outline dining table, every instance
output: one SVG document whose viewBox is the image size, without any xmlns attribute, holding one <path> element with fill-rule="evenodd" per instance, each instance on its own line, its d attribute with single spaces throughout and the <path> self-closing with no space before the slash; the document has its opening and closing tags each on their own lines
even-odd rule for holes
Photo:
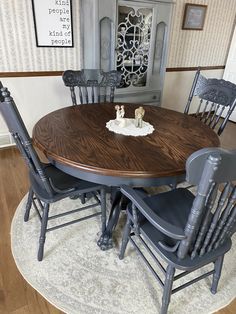
<svg viewBox="0 0 236 314">
<path fill-rule="evenodd" d="M 105 185 L 116 190 L 116 195 L 113 200 L 105 232 L 100 237 L 98 244 L 104 251 L 112 246 L 112 234 L 118 219 L 121 206 L 117 206 L 121 197 L 119 190 L 120 185 L 127 185 L 138 188 L 158 186 L 167 184 L 175 187 L 178 182 L 185 181 L 185 164 L 187 159 L 193 152 L 206 147 L 219 147 L 220 143 L 218 135 L 209 127 L 193 116 L 153 105 L 143 105 L 145 112 L 143 120 L 151 124 L 154 129 L 152 133 L 144 136 L 134 136 L 118 134 L 107 129 L 107 122 L 116 119 L 116 112 L 115 107 L 123 105 L 125 110 L 125 118 L 134 119 L 135 109 L 139 108 L 141 104 L 121 103 L 108 103 L 87 104 L 65 107 L 49 113 L 43 117 L 35 124 L 32 137 L 34 145 L 38 147 L 55 166 L 66 173 L 84 180 Z"/>
</svg>

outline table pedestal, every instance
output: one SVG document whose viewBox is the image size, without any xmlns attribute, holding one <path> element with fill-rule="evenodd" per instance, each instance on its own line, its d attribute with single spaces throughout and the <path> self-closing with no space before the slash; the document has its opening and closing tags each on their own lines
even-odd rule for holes
<svg viewBox="0 0 236 314">
<path fill-rule="evenodd" d="M 113 193 L 111 209 L 109 216 L 107 225 L 105 230 L 102 234 L 97 242 L 97 245 L 104 251 L 113 248 L 113 243 L 112 234 L 118 222 L 121 210 L 126 210 L 126 208 L 129 202 L 129 200 L 121 193 L 119 188 L 115 188 L 114 192 Z M 139 187 L 139 192 L 143 198 L 147 196 L 147 192 L 143 189 Z"/>
</svg>

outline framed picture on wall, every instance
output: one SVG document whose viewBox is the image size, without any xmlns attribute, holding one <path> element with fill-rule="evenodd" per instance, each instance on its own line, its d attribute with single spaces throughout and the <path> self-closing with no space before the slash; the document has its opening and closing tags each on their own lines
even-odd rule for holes
<svg viewBox="0 0 236 314">
<path fill-rule="evenodd" d="M 53 0 L 48 0 L 44 1 L 40 0 L 32 0 L 32 4 L 33 14 L 35 29 L 36 43 L 37 47 L 73 47 L 73 40 L 72 17 L 72 1 L 70 0 L 57 1 Z"/>
<path fill-rule="evenodd" d="M 206 15 L 207 5 L 194 4 L 190 3 L 186 3 L 185 6 L 184 16 L 183 20 L 182 29 L 189 30 L 202 30 L 204 25 L 205 17 Z"/>
</svg>

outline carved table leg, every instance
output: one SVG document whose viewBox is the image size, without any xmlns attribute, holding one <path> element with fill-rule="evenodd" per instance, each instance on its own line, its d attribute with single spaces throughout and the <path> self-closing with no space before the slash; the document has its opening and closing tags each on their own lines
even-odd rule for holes
<svg viewBox="0 0 236 314">
<path fill-rule="evenodd" d="M 98 246 L 103 250 L 107 250 L 113 247 L 112 233 L 116 226 L 119 218 L 120 213 L 122 209 L 125 209 L 127 203 L 127 199 L 123 196 L 119 189 L 117 189 L 114 197 L 113 198 L 111 209 L 109 216 L 108 222 L 105 230 L 97 242 Z"/>
</svg>

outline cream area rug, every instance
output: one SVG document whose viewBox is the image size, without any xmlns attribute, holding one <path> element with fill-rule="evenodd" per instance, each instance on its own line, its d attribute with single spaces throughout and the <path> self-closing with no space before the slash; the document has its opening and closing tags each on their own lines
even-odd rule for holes
<svg viewBox="0 0 236 314">
<path fill-rule="evenodd" d="M 27 197 L 26 195 L 19 205 L 13 218 L 11 230 L 12 252 L 18 269 L 27 282 L 52 304 L 66 313 L 87 314 L 125 314 L 154 314 L 159 313 L 161 304 L 162 290 L 132 246 L 129 243 L 124 260 L 119 260 L 118 256 L 122 231 L 125 220 L 125 212 L 121 216 L 117 230 L 114 234 L 115 244 L 113 249 L 106 251 L 101 251 L 96 242 L 99 236 L 99 216 L 62 229 L 49 232 L 46 241 L 44 258 L 42 262 L 37 262 L 37 252 L 40 223 L 35 212 L 31 211 L 30 220 L 26 223 L 22 220 Z M 177 293 L 172 296 L 168 313 L 177 314 L 196 314 L 211 313 L 227 305 L 236 295 L 236 237 L 234 237 L 233 247 L 226 255 L 217 295 L 210 294 L 211 277 L 206 278 Z M 75 208 L 81 204 L 79 200 L 66 199 L 52 205 L 51 209 L 54 213 L 60 210 Z M 197 273 L 191 273 L 185 279 L 196 277 Z M 184 283 L 178 279 L 177 283 Z"/>
</svg>

